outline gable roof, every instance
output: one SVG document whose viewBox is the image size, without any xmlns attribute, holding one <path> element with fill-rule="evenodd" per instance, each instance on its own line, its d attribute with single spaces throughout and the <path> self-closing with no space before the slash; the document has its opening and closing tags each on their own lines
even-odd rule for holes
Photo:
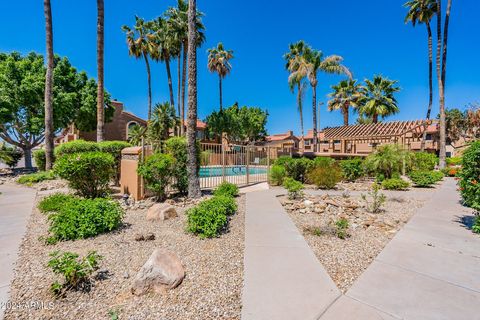
<svg viewBox="0 0 480 320">
<path fill-rule="evenodd" d="M 294 136 L 292 131 L 287 131 L 286 133 L 278 134 L 271 135 L 266 137 L 266 141 L 270 142 L 275 141 L 280 141 L 284 140 L 293 139 L 297 140 L 298 138 Z"/>
</svg>

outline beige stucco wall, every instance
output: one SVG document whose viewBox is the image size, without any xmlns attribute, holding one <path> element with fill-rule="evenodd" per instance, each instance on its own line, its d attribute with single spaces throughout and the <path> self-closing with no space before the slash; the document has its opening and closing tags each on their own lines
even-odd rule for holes
<svg viewBox="0 0 480 320">
<path fill-rule="evenodd" d="M 137 171 L 139 161 L 141 153 L 141 147 L 131 147 L 122 150 L 121 169 L 121 177 L 120 181 L 122 193 L 131 195 L 135 200 L 143 199 L 144 195 L 142 184 L 142 180 Z"/>
</svg>

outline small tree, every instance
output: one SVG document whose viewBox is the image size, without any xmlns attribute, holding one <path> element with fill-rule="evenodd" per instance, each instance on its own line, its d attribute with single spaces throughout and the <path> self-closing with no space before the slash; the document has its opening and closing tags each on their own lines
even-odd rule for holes
<svg viewBox="0 0 480 320">
<path fill-rule="evenodd" d="M 175 167 L 175 160 L 172 155 L 166 154 L 157 153 L 150 156 L 146 159 L 144 163 L 140 164 L 138 169 L 138 173 L 145 179 L 146 183 L 146 187 L 153 192 L 155 192 L 159 201 L 165 201 L 167 194 L 167 188 L 173 176 Z"/>
</svg>

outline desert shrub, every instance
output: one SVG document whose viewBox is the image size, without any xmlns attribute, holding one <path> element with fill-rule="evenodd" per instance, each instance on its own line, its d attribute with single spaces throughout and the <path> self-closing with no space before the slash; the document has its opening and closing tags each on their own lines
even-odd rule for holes
<svg viewBox="0 0 480 320">
<path fill-rule="evenodd" d="M 434 153 L 422 152 L 418 152 L 414 153 L 413 165 L 413 169 L 415 170 L 424 171 L 434 170 L 435 166 L 438 162 L 438 158 Z"/>
<path fill-rule="evenodd" d="M 313 166 L 313 161 L 307 158 L 291 158 L 287 161 L 286 161 L 284 165 L 286 172 L 287 177 L 293 178 L 295 180 L 299 181 L 303 183 L 306 181 L 306 177 L 307 173 Z"/>
<path fill-rule="evenodd" d="M 39 202 L 38 206 L 39 210 L 43 213 L 58 212 L 62 207 L 66 205 L 66 203 L 71 201 L 74 200 L 78 200 L 78 198 L 72 195 L 67 194 L 63 193 L 54 193 L 44 198 Z"/>
<path fill-rule="evenodd" d="M 110 154 L 114 159 L 114 169 L 115 173 L 116 173 L 114 177 L 115 178 L 115 182 L 118 186 L 120 176 L 121 152 L 124 148 L 131 147 L 131 144 L 127 142 L 123 141 L 104 141 L 98 143 L 99 150 L 102 152 Z"/>
<path fill-rule="evenodd" d="M 308 182 L 313 184 L 317 186 L 318 188 L 323 189 L 330 189 L 334 188 L 336 184 L 342 180 L 342 172 L 338 164 L 334 163 L 334 164 L 327 166 L 319 166 L 309 171 L 308 176 Z"/>
<path fill-rule="evenodd" d="M 285 166 L 285 163 L 291 160 L 293 158 L 289 156 L 282 156 L 278 157 L 274 162 L 274 165 Z"/>
<path fill-rule="evenodd" d="M 365 203 L 366 210 L 372 213 L 377 213 L 381 211 L 383 205 L 386 201 L 386 196 L 382 193 L 380 192 L 380 188 L 378 184 L 376 183 L 372 186 L 372 190 L 366 194 L 362 194 L 361 196 Z"/>
<path fill-rule="evenodd" d="M 344 179 L 345 179 L 352 182 L 358 179 L 364 175 L 363 161 L 359 158 L 355 158 L 355 159 L 348 160 L 344 160 L 340 161 L 340 165 Z"/>
<path fill-rule="evenodd" d="M 175 166 L 175 160 L 172 155 L 168 154 L 156 153 L 148 157 L 147 157 L 145 161 L 139 165 L 138 170 L 139 175 L 144 178 L 146 183 L 146 187 L 157 195 L 159 201 L 162 201 L 166 199 L 167 194 L 166 190 L 174 174 Z"/>
<path fill-rule="evenodd" d="M 476 233 L 480 233 L 480 215 L 477 211 L 476 217 L 475 215 L 474 222 L 472 227 L 472 231 Z"/>
<path fill-rule="evenodd" d="M 462 157 L 451 157 L 446 159 L 446 162 L 448 166 L 458 166 L 462 164 Z"/>
<path fill-rule="evenodd" d="M 90 277 L 93 272 L 98 269 L 98 263 L 103 258 L 94 251 L 89 252 L 86 256 L 80 259 L 78 254 L 70 252 L 66 252 L 60 253 L 58 250 L 50 254 L 51 259 L 49 260 L 48 265 L 54 273 L 63 276 L 63 283 L 56 281 L 50 287 L 51 292 L 57 297 L 62 296 L 66 290 L 70 290 L 89 289 Z"/>
<path fill-rule="evenodd" d="M 235 201 L 232 197 L 216 196 L 212 198 L 201 202 L 196 206 L 187 210 L 187 231 L 197 235 L 201 238 L 210 238 L 217 237 L 226 227 L 228 220 L 227 216 L 234 214 L 238 208 Z"/>
<path fill-rule="evenodd" d="M 25 185 L 32 185 L 36 183 L 48 180 L 52 180 L 55 179 L 55 174 L 51 171 L 40 171 L 40 172 L 23 175 L 16 181 L 19 183 Z"/>
<path fill-rule="evenodd" d="M 81 195 L 87 198 L 94 198 L 104 196 L 108 191 L 108 184 L 114 174 L 114 158 L 108 153 L 98 152 L 90 152 L 71 154 L 65 154 L 64 156 L 57 158 L 53 169 L 56 174 L 69 182 L 69 186 L 75 190 Z"/>
<path fill-rule="evenodd" d="M 284 179 L 286 175 L 286 171 L 284 166 L 275 164 L 270 169 L 269 176 L 269 180 L 270 184 L 275 185 L 282 185 Z"/>
<path fill-rule="evenodd" d="M 445 175 L 443 176 L 452 177 L 458 176 L 456 175 L 462 170 L 458 167 L 448 167 L 448 166 L 444 168 L 440 171 Z"/>
<path fill-rule="evenodd" d="M 385 179 L 393 178 L 393 174 L 402 172 L 403 168 L 407 169 L 411 167 L 413 154 L 403 149 L 402 146 L 393 144 L 379 146 L 375 152 L 369 155 L 366 159 L 364 163 L 366 171 L 374 175 L 374 176 L 383 175 Z"/>
<path fill-rule="evenodd" d="M 223 182 L 214 190 L 213 194 L 216 196 L 221 196 L 234 197 L 238 196 L 239 192 L 239 189 L 235 184 L 227 182 Z"/>
<path fill-rule="evenodd" d="M 341 239 L 346 239 L 348 236 L 349 221 L 345 218 L 339 218 L 335 223 L 335 233 L 337 237 Z"/>
<path fill-rule="evenodd" d="M 4 143 L 3 142 L 0 146 L 0 162 L 2 162 L 8 166 L 8 167 L 12 168 L 16 167 L 16 166 L 22 157 L 24 153 L 20 150 L 14 147 L 10 147 L 8 146 Z"/>
<path fill-rule="evenodd" d="M 283 183 L 283 187 L 288 191 L 288 195 L 289 199 L 297 199 L 302 197 L 303 195 L 303 191 L 304 187 L 302 183 L 292 178 L 288 177 L 284 179 Z"/>
<path fill-rule="evenodd" d="M 396 178 L 393 178 L 389 179 L 383 180 L 381 184 L 383 189 L 390 190 L 405 190 L 409 188 L 410 184 L 410 183 L 402 179 Z"/>
<path fill-rule="evenodd" d="M 462 197 L 465 204 L 470 207 L 478 211 L 480 211 L 480 148 L 480 140 L 472 143 L 464 152 L 462 162 L 462 169 L 458 175 L 460 179 L 459 184 Z M 479 218 L 477 216 L 477 224 L 480 228 Z"/>
<path fill-rule="evenodd" d="M 55 148 L 54 153 L 55 153 L 55 157 L 58 158 L 64 155 L 68 154 L 88 152 L 100 151 L 100 149 L 97 143 L 89 141 L 79 140 L 74 140 L 76 141 L 72 141 L 61 144 Z"/>
<path fill-rule="evenodd" d="M 46 159 L 45 150 L 41 149 L 37 149 L 39 150 L 36 150 L 32 153 L 35 163 L 36 166 L 39 171 L 45 171 L 46 169 Z"/>
<path fill-rule="evenodd" d="M 409 173 L 409 177 L 415 185 L 415 186 L 420 187 L 429 187 L 435 184 L 443 178 L 443 174 L 439 171 L 413 171 Z"/>
<path fill-rule="evenodd" d="M 172 174 L 175 179 L 174 186 L 179 193 L 186 194 L 188 190 L 188 186 L 187 163 L 188 159 L 187 148 L 187 142 L 185 137 L 172 137 L 165 142 L 165 153 L 170 154 L 175 160 Z M 201 161 L 201 157 L 200 154 L 196 162 L 200 165 Z M 197 144 L 198 151 L 200 150 L 200 146 L 201 145 Z"/>
<path fill-rule="evenodd" d="M 51 237 L 49 238 L 49 242 L 53 242 L 67 240 L 83 239 L 95 236 L 99 234 L 111 231 L 119 227 L 124 213 L 123 210 L 117 202 L 110 200 L 101 198 L 93 199 L 83 199 L 79 198 L 72 201 L 68 201 L 54 214 L 49 216 Z"/>
<path fill-rule="evenodd" d="M 332 158 L 328 157 L 315 157 L 313 160 L 313 166 L 318 167 L 328 167 L 334 164 L 335 162 L 336 161 Z"/>
</svg>

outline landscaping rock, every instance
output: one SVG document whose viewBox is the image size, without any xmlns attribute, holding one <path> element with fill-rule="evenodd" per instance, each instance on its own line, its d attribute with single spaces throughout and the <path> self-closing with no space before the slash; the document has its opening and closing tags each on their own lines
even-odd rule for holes
<svg viewBox="0 0 480 320">
<path fill-rule="evenodd" d="M 136 295 L 143 295 L 151 291 L 158 293 L 162 293 L 169 289 L 173 289 L 179 285 L 183 280 L 185 276 L 185 272 L 179 257 L 174 253 L 165 249 L 156 249 L 137 274 L 134 280 L 131 288 L 131 292 Z"/>
<path fill-rule="evenodd" d="M 152 206 L 148 209 L 146 219 L 149 221 L 163 221 L 168 219 L 173 218 L 178 216 L 177 213 L 176 209 L 172 205 L 165 203 L 157 203 Z"/>
</svg>

